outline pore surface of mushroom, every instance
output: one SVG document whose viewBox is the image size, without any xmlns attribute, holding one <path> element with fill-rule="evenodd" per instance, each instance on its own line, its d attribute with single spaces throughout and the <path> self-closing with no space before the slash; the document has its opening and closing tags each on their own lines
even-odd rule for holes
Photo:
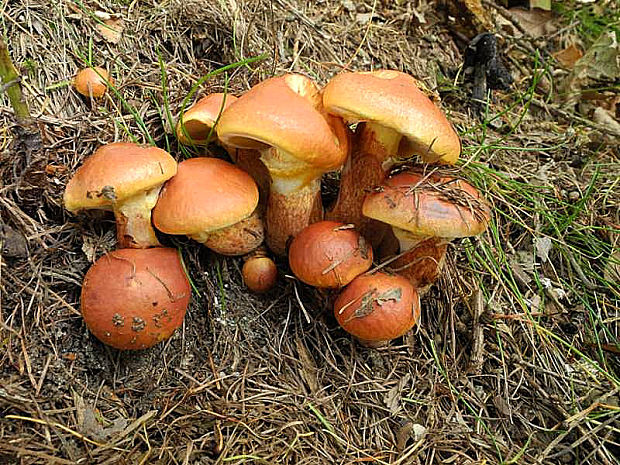
<svg viewBox="0 0 620 465">
<path fill-rule="evenodd" d="M 111 252 L 97 260 L 85 275 L 81 295 L 81 311 L 87 327 L 102 342 L 118 349 L 125 350 L 146 349 L 170 337 L 176 329 L 182 324 L 191 295 L 190 285 L 182 267 L 178 252 L 174 249 L 157 247 L 149 249 L 122 249 Z"/>
<path fill-rule="evenodd" d="M 271 184 L 266 215 L 267 244 L 277 254 L 285 256 L 287 241 L 309 224 L 322 219 L 322 207 L 320 197 L 320 181 L 322 173 L 339 168 L 345 160 L 348 150 L 348 133 L 341 121 L 324 113 L 319 92 L 315 84 L 306 77 L 299 75 L 287 75 L 266 80 L 255 86 L 224 111 L 217 126 L 218 136 L 223 144 L 240 148 L 260 150 L 261 159 L 270 172 Z"/>
<path fill-rule="evenodd" d="M 255 249 L 262 243 L 264 236 L 262 221 L 256 211 L 258 200 L 258 190 L 256 184 L 248 174 L 232 164 L 220 159 L 200 157 L 179 162 L 177 175 L 165 184 L 161 191 L 159 200 L 153 211 L 153 221 L 157 229 L 168 234 L 184 234 L 217 252 L 226 255 L 242 255 Z"/>
<path fill-rule="evenodd" d="M 408 332 L 419 319 L 420 311 L 419 297 L 415 288 L 404 277 L 380 272 L 374 274 L 358 276 L 343 290 L 334 303 L 334 315 L 341 326 L 366 346 L 377 347 Z"/>
<path fill-rule="evenodd" d="M 451 175 L 443 175 L 435 172 L 426 174 L 422 172 L 403 172 L 389 178 L 365 199 L 363 206 L 364 215 L 392 226 L 392 230 L 399 241 L 401 252 L 408 252 L 393 262 L 391 268 L 407 278 L 423 293 L 438 276 L 443 264 L 448 243 L 453 239 L 481 234 L 487 227 L 490 217 L 490 208 L 475 188 L 468 183 Z"/>
<path fill-rule="evenodd" d="M 360 274 L 366 272 L 372 264 L 373 256 L 372 249 L 363 237 L 351 225 L 330 221 L 321 221 L 305 227 L 292 241 L 289 250 L 289 263 L 292 271 L 304 283 L 321 288 L 339 288 L 345 286 Z"/>
<path fill-rule="evenodd" d="M 112 210 L 116 217 L 118 248 L 143 248 L 160 245 L 151 224 L 151 211 L 157 200 L 159 191 L 164 182 L 176 174 L 177 162 L 165 151 L 156 147 L 142 146 L 133 143 L 117 142 L 102 146 L 91 156 L 87 158 L 68 183 L 64 193 L 64 204 L 68 211 L 75 212 L 87 209 L 99 209 Z"/>
<path fill-rule="evenodd" d="M 409 158 L 418 154 L 424 162 L 456 163 L 461 150 L 460 138 L 441 110 L 419 89 L 415 78 L 401 72 L 389 70 L 379 70 L 371 72 L 342 73 L 333 78 L 323 90 L 323 102 L 327 111 L 342 118 L 349 123 L 358 123 L 352 149 L 352 153 L 342 172 L 340 190 L 336 203 L 327 215 L 328 219 L 352 223 L 377 247 L 386 231 L 362 215 L 362 202 L 366 192 L 382 182 L 393 163 L 398 159 Z"/>
</svg>

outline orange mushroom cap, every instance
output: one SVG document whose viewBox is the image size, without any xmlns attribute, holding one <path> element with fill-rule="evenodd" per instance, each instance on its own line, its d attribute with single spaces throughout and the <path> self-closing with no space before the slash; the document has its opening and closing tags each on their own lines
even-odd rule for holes
<svg viewBox="0 0 620 465">
<path fill-rule="evenodd" d="M 337 288 L 345 286 L 360 274 L 368 270 L 372 264 L 373 255 L 372 250 L 363 237 L 349 225 L 342 223 L 330 221 L 322 221 L 310 225 L 301 231 L 293 240 L 289 249 L 289 263 L 292 271 L 304 283 L 321 288 Z"/>
<path fill-rule="evenodd" d="M 149 249 L 122 249 L 111 252 L 97 260 L 85 275 L 81 296 L 81 311 L 86 324 L 91 332 L 104 343 L 121 350 L 130 350 L 148 348 L 169 337 L 182 324 L 191 295 L 190 285 L 182 267 L 178 253 L 175 249 L 158 247 Z"/>
<path fill-rule="evenodd" d="M 262 251 L 247 258 L 242 268 L 242 273 L 243 279 L 246 285 L 252 292 L 259 293 L 265 293 L 272 289 L 277 280 L 278 274 L 277 268 L 273 260 Z"/>
<path fill-rule="evenodd" d="M 220 159 L 204 157 L 187 159 L 179 164 L 177 175 L 164 185 L 158 202 L 153 211 L 153 220 L 156 227 L 163 232 L 169 234 L 195 234 L 203 232 L 209 232 L 230 226 L 250 216 L 254 211 L 258 203 L 258 190 L 252 178 L 246 173 L 232 164 Z"/>
<path fill-rule="evenodd" d="M 274 160 L 270 163 L 266 163 L 272 175 L 289 175 L 292 171 L 296 173 L 294 159 L 299 164 L 313 166 L 325 171 L 335 169 L 342 165 L 346 157 L 346 139 L 344 127 L 340 128 L 336 122 L 323 114 L 319 91 L 311 80 L 301 75 L 286 75 L 266 80 L 255 86 L 229 106 L 223 113 L 217 126 L 218 136 L 223 144 L 243 148 L 263 150 L 272 147 L 290 156 L 293 160 Z M 334 134 L 337 130 L 342 134 Z"/>
<path fill-rule="evenodd" d="M 139 145 L 125 142 L 117 142 L 104 145 L 84 161 L 67 184 L 64 194 L 64 202 L 66 209 L 72 212 L 84 209 L 108 209 L 114 204 L 159 186 L 176 174 L 177 170 L 177 164 L 173 157 L 165 151 L 156 147 Z"/>
<path fill-rule="evenodd" d="M 259 196 L 257 187 L 250 175 L 234 165 L 220 159 L 201 157 L 186 160 L 178 164 L 178 174 L 165 184 L 161 191 L 157 204 L 153 210 L 153 222 L 157 229 L 168 234 L 186 234 L 220 253 L 230 255 L 241 255 L 258 247 L 263 240 L 263 227 L 262 222 L 255 212 Z M 234 225 L 243 226 L 238 228 Z"/>
<path fill-rule="evenodd" d="M 176 129 L 177 137 L 181 143 L 186 144 L 191 143 L 200 145 L 209 143 L 207 138 L 215 125 L 218 117 L 224 109 L 228 108 L 238 98 L 232 95 L 221 93 L 213 93 L 202 98 L 184 112 L 177 125 Z M 217 136 L 213 130 L 213 137 Z"/>
<path fill-rule="evenodd" d="M 84 68 L 77 73 L 74 79 L 73 84 L 76 90 L 81 94 L 87 97 L 101 98 L 105 93 L 108 86 L 108 81 L 112 86 L 114 82 L 106 70 L 100 67 L 96 67 L 92 68 Z"/>
</svg>

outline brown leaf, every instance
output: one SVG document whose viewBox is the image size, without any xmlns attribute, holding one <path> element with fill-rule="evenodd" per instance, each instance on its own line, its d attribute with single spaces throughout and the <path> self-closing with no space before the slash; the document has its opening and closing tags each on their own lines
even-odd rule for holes
<svg viewBox="0 0 620 465">
<path fill-rule="evenodd" d="M 613 83 L 620 79 L 620 45 L 613 31 L 609 31 L 602 34 L 596 41 L 574 65 L 573 69 L 563 84 L 563 91 L 569 96 L 568 101 L 573 103 L 582 97 L 582 89 L 607 83 Z"/>
<path fill-rule="evenodd" d="M 400 404 L 400 400 L 402 396 L 402 392 L 405 387 L 409 382 L 411 378 L 411 373 L 406 373 L 398 382 L 395 386 L 390 389 L 385 395 L 383 399 L 384 402 L 392 414 L 395 414 L 401 408 Z"/>
<path fill-rule="evenodd" d="M 573 69 L 576 62 L 583 56 L 583 52 L 576 44 L 572 44 L 564 49 L 560 51 L 553 54 L 553 55 L 563 67 L 569 69 Z"/>
<path fill-rule="evenodd" d="M 104 20 L 103 23 L 97 23 L 97 30 L 102 37 L 106 40 L 111 43 L 116 44 L 120 41 L 124 27 L 124 21 L 120 18 L 109 18 L 111 19 Z"/>
<path fill-rule="evenodd" d="M 543 36 L 554 32 L 556 28 L 552 21 L 554 17 L 552 12 L 539 9 L 526 10 L 518 8 L 511 8 L 509 11 L 511 12 L 513 17 L 527 34 L 535 38 Z"/>
</svg>

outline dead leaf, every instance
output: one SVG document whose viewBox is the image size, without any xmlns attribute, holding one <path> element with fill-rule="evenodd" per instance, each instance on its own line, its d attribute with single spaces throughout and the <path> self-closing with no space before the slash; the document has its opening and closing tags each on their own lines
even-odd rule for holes
<svg viewBox="0 0 620 465">
<path fill-rule="evenodd" d="M 597 86 L 606 83 L 613 83 L 620 79 L 620 45 L 613 30 L 602 34 L 596 41 L 575 64 L 572 71 L 564 82 L 563 86 L 563 90 L 569 97 L 568 99 L 569 103 L 574 103 L 581 98 L 581 90 L 588 87 Z"/>
<path fill-rule="evenodd" d="M 300 361 L 302 365 L 301 375 L 308 385 L 312 393 L 318 392 L 319 386 L 317 379 L 317 369 L 314 360 L 301 340 L 298 336 L 295 341 Z"/>
<path fill-rule="evenodd" d="M 610 256 L 604 269 L 604 279 L 610 283 L 620 283 L 620 249 L 617 250 Z"/>
<path fill-rule="evenodd" d="M 83 234 L 82 240 L 83 238 L 82 250 L 86 256 L 89 262 L 94 263 L 97 253 L 97 240 L 94 238 Z"/>
<path fill-rule="evenodd" d="M 538 8 L 543 10 L 550 11 L 551 9 L 551 0 L 530 0 L 529 3 L 530 9 Z"/>
<path fill-rule="evenodd" d="M 616 135 L 616 137 L 620 136 L 620 123 L 614 118 L 610 112 L 601 107 L 597 107 L 594 111 L 593 116 L 593 120 L 606 128 L 607 128 L 608 132 Z"/>
<path fill-rule="evenodd" d="M 95 440 L 102 441 L 122 431 L 127 427 L 128 421 L 124 418 L 120 417 L 114 420 L 111 425 L 107 427 L 103 427 L 101 423 L 101 414 L 89 405 L 84 405 L 84 409 L 81 413 L 82 421 L 80 425 L 80 428 L 83 434 Z"/>
<path fill-rule="evenodd" d="M 553 246 L 551 238 L 545 236 L 543 237 L 538 237 L 534 238 L 534 243 L 536 250 L 537 256 L 541 259 L 543 263 L 547 262 L 549 258 L 549 253 Z"/>
<path fill-rule="evenodd" d="M 116 44 L 120 41 L 124 27 L 124 21 L 120 18 L 111 18 L 103 21 L 103 23 L 98 23 L 96 27 L 98 32 L 104 39 L 111 43 Z"/>
<path fill-rule="evenodd" d="M 511 12 L 514 19 L 528 35 L 535 38 L 550 34 L 556 30 L 556 28 L 552 21 L 554 17 L 553 12 L 539 9 L 526 10 L 519 8 L 511 8 L 509 11 Z"/>
<path fill-rule="evenodd" d="M 583 51 L 576 44 L 572 44 L 564 49 L 560 51 L 553 54 L 553 55 L 564 68 L 569 69 L 573 69 L 577 61 L 583 56 Z"/>
<path fill-rule="evenodd" d="M 392 414 L 396 414 L 401 407 L 400 403 L 401 395 L 403 389 L 409 382 L 411 378 L 411 373 L 406 373 L 398 382 L 396 385 L 387 392 L 383 399 L 384 402 Z"/>
<path fill-rule="evenodd" d="M 511 414 L 511 409 L 507 401 L 502 396 L 498 394 L 493 397 L 493 403 L 499 412 L 504 416 L 510 416 Z"/>
</svg>

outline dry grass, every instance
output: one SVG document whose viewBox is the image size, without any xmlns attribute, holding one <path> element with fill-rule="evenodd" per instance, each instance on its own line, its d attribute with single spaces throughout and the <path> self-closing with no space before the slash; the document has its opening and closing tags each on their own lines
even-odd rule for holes
<svg viewBox="0 0 620 465">
<path fill-rule="evenodd" d="M 513 92 L 498 95 L 486 117 L 477 117 L 458 72 L 463 46 L 436 2 L 256 1 L 75 1 L 8 0 L 0 3 L 0 16 L 44 143 L 38 159 L 25 160 L 11 145 L 16 126 L 7 101 L 2 100 L 0 213 L 2 221 L 26 237 L 29 251 L 25 258 L 2 257 L 0 328 L 0 463 L 195 464 L 219 463 L 538 464 L 614 464 L 620 452 L 618 332 L 620 294 L 603 270 L 619 239 L 618 145 L 548 97 L 554 62 L 543 48 L 544 67 L 532 51 L 540 44 L 508 35 L 503 45 L 516 79 Z M 460 172 L 480 187 L 495 209 L 493 223 L 486 236 L 452 245 L 447 273 L 425 299 L 419 329 L 383 350 L 364 349 L 338 328 L 330 310 L 333 298 L 283 276 L 276 290 L 263 297 L 250 296 L 241 283 L 240 260 L 219 257 L 183 238 L 165 238 L 167 244 L 180 247 L 197 292 L 182 330 L 161 346 L 135 354 L 109 350 L 88 334 L 79 314 L 80 280 L 94 259 L 114 247 L 114 223 L 107 215 L 71 217 L 62 209 L 61 196 L 69 175 L 101 144 L 119 140 L 154 141 L 178 157 L 184 156 L 172 134 L 173 120 L 199 78 L 225 65 L 265 54 L 265 58 L 214 76 L 199 87 L 199 94 L 228 88 L 237 94 L 270 75 L 291 71 L 305 73 L 322 83 L 342 69 L 397 68 L 411 73 L 442 98 L 442 105 L 463 135 L 465 152 Z M 66 84 L 90 56 L 93 64 L 110 69 L 118 88 L 94 104 L 82 99 Z M 98 37 L 96 10 L 121 14 L 126 26 L 117 46 Z M 546 45 L 561 48 L 569 28 Z M 333 176 L 326 190 L 333 193 Z"/>
</svg>

